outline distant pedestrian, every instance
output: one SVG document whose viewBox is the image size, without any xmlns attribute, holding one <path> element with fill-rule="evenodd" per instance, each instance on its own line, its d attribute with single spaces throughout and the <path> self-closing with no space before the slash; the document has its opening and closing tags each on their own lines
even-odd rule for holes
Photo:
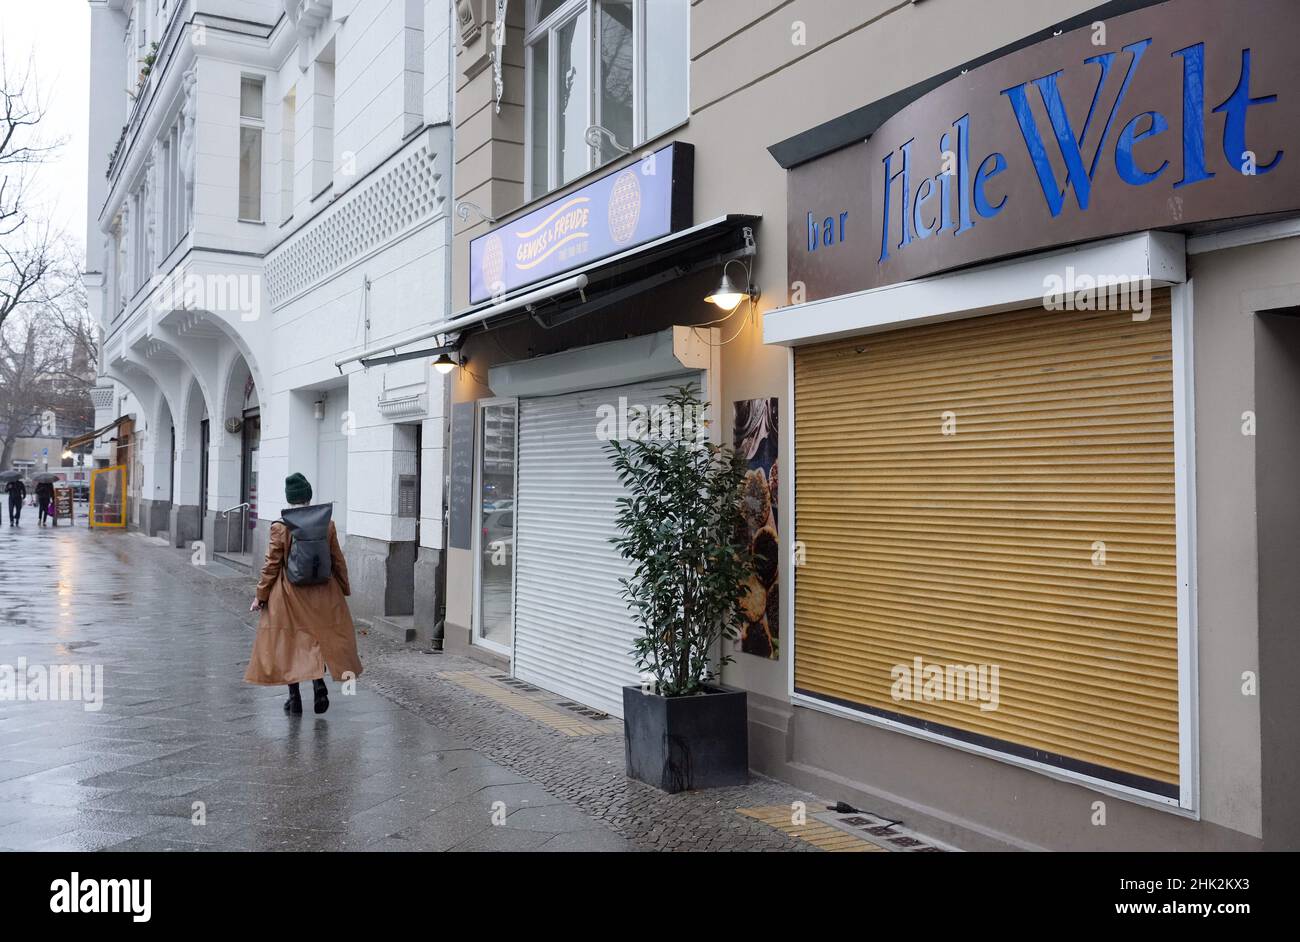
<svg viewBox="0 0 1300 942">
<path fill-rule="evenodd" d="M 261 610 L 257 633 L 244 681 L 262 685 L 288 684 L 290 693 L 283 710 L 294 715 L 303 713 L 299 683 L 310 678 L 314 683 L 314 712 L 323 714 L 330 706 L 324 676 L 326 669 L 336 681 L 359 676 L 363 669 L 357 652 L 354 626 L 345 596 L 351 595 L 347 567 L 331 516 L 332 504 L 311 505 L 312 489 L 305 476 L 295 473 L 286 478 L 285 497 L 290 506 L 271 527 L 266 560 L 250 611 Z"/>
<path fill-rule="evenodd" d="M 40 480 L 35 487 L 35 493 L 38 510 L 38 525 L 44 525 L 47 517 L 51 516 L 54 491 L 52 483 L 47 480 Z"/>
<path fill-rule="evenodd" d="M 11 526 L 19 525 L 23 503 L 27 495 L 26 486 L 20 478 L 6 483 L 5 490 L 8 496 L 8 502 L 9 522 Z"/>
</svg>

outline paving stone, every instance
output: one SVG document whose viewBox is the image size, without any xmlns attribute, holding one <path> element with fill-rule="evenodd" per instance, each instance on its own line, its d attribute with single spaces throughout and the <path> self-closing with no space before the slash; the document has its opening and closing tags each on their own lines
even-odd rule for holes
<svg viewBox="0 0 1300 942">
<path fill-rule="evenodd" d="M 175 840 L 169 840 L 153 834 L 128 839 L 98 849 L 109 852 L 134 852 L 155 853 L 178 852 L 201 852 L 211 850 L 209 846 Z"/>
<path fill-rule="evenodd" d="M 605 830 L 590 829 L 571 833 L 556 834 L 537 848 L 544 852 L 626 852 L 634 849 L 627 840 Z"/>
<path fill-rule="evenodd" d="M 240 833 L 239 839 L 247 845 L 247 849 L 257 851 L 280 851 L 303 852 L 341 851 L 349 849 L 349 845 L 362 846 L 366 841 L 359 835 L 351 835 L 345 832 L 300 828 L 254 826 Z"/>
<path fill-rule="evenodd" d="M 514 829 L 507 826 L 496 826 L 478 832 L 463 842 L 448 849 L 453 852 L 529 851 L 540 848 L 555 836 L 547 833 Z"/>
<path fill-rule="evenodd" d="M 85 852 L 100 851 L 134 838 L 142 837 L 128 833 L 85 829 L 74 829 L 32 844 L 26 849 L 34 851 Z"/>
<path fill-rule="evenodd" d="M 584 823 L 590 820 L 587 816 L 576 810 L 563 805 L 532 807 L 522 808 L 509 814 L 506 820 L 506 825 L 517 829 L 555 833 L 585 830 Z"/>
</svg>

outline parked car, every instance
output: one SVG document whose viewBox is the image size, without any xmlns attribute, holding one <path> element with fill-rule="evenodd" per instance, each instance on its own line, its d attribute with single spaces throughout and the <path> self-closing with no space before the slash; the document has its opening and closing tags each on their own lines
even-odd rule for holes
<svg viewBox="0 0 1300 942">
<path fill-rule="evenodd" d="M 481 549 L 485 556 L 491 556 L 503 548 L 507 557 L 513 554 L 514 510 L 512 506 L 507 509 L 490 511 L 484 514 L 483 521 Z"/>
</svg>

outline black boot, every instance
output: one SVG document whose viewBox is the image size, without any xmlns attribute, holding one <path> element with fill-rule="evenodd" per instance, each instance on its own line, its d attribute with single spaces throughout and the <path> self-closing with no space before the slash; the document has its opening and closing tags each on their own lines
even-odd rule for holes
<svg viewBox="0 0 1300 942">
<path fill-rule="evenodd" d="M 327 688 L 323 678 L 313 680 L 314 696 L 314 710 L 316 714 L 323 714 L 329 709 L 329 701 Z"/>
<path fill-rule="evenodd" d="M 303 711 L 299 683 L 289 684 L 289 696 L 284 705 L 284 712 L 296 715 L 301 715 Z"/>
</svg>

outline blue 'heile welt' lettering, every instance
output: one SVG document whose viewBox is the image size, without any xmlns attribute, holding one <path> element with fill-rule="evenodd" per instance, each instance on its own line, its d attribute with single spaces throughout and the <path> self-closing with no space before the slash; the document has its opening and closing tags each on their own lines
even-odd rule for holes
<svg viewBox="0 0 1300 942">
<path fill-rule="evenodd" d="M 1092 203 L 1094 183 L 1103 155 L 1111 153 L 1117 177 L 1129 186 L 1147 186 L 1165 177 L 1172 164 L 1168 159 L 1151 168 L 1138 157 L 1139 146 L 1171 130 L 1170 117 L 1156 110 L 1142 110 L 1116 131 L 1117 118 L 1130 94 L 1142 88 L 1135 80 L 1153 40 L 1147 38 L 1083 61 L 1099 68 L 1087 113 L 1077 134 L 1058 85 L 1063 69 L 1002 90 L 1009 103 L 1051 217 L 1060 216 L 1072 191 L 1079 210 L 1087 213 Z M 917 176 L 913 137 L 882 159 L 884 184 L 879 262 L 887 261 L 892 250 L 948 232 L 959 236 L 1002 211 L 1011 197 L 1006 192 L 995 202 L 987 195 L 990 182 L 1013 167 L 1005 152 L 992 151 L 972 170 L 971 148 L 974 137 L 971 114 L 964 114 L 942 133 L 938 148 L 945 169 L 936 176 Z M 1204 42 L 1171 53 L 1171 58 L 1182 60 L 1181 177 L 1172 185 L 1175 189 L 1214 179 L 1217 174 L 1208 168 L 1206 148 L 1206 59 Z M 1244 174 L 1263 175 L 1277 168 L 1286 153 L 1280 149 L 1265 163 L 1256 158 L 1247 141 L 1247 119 L 1251 108 L 1276 103 L 1278 95 L 1251 96 L 1252 52 L 1242 49 L 1240 73 L 1234 92 L 1211 112 L 1225 115 L 1221 149 L 1229 167 Z M 1101 105 L 1120 55 L 1129 57 L 1122 82 L 1107 110 Z M 1030 87 L 1036 89 L 1048 119 L 1045 129 L 1031 106 Z M 820 241 L 810 214 L 809 247 L 832 244 L 824 230 Z M 1066 174 L 1058 181 L 1051 154 L 1052 146 Z M 891 247 L 891 221 L 898 218 L 898 242 Z M 1092 133 L 1104 110 L 1105 119 L 1092 146 Z"/>
<path fill-rule="evenodd" d="M 1137 68 L 1152 40 L 1148 39 L 1123 47 L 1132 57 L 1122 86 L 1111 107 L 1090 166 L 1084 170 L 1082 149 L 1097 108 L 1098 101 L 1117 53 L 1108 53 L 1086 60 L 1087 64 L 1098 63 L 1100 73 L 1082 132 L 1076 138 L 1057 86 L 1057 78 L 1063 73 L 1059 71 L 1032 81 L 1045 105 L 1056 143 L 1067 169 L 1065 185 L 1058 185 L 1037 122 L 1030 107 L 1026 83 L 1001 91 L 1012 101 L 1012 107 L 1052 216 L 1058 216 L 1063 208 L 1068 188 L 1072 187 L 1080 210 L 1088 210 L 1091 187 L 1099 160 L 1117 113 L 1126 97 Z"/>
</svg>

